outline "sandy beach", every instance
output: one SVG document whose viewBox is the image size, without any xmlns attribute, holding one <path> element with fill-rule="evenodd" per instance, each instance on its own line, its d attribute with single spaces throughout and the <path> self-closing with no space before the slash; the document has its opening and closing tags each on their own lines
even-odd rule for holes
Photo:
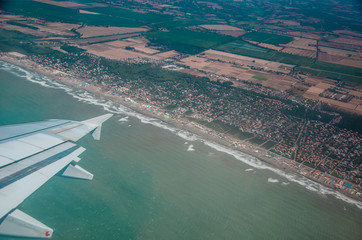
<svg viewBox="0 0 362 240">
<path fill-rule="evenodd" d="M 285 157 L 277 155 L 273 156 L 266 150 L 252 144 L 248 142 L 237 139 L 229 135 L 220 133 L 213 130 L 207 129 L 201 125 L 190 121 L 185 118 L 176 118 L 168 114 L 166 110 L 160 109 L 156 106 L 150 106 L 149 104 L 137 101 L 112 90 L 110 87 L 96 84 L 72 75 L 51 68 L 47 66 L 42 66 L 25 57 L 11 55 L 4 53 L 0 55 L 0 60 L 13 64 L 48 77 L 59 82 L 77 89 L 83 89 L 96 96 L 104 98 L 120 104 L 140 113 L 153 118 L 161 120 L 176 128 L 184 130 L 197 135 L 209 142 L 213 142 L 226 147 L 230 149 L 240 151 L 255 157 L 271 166 L 275 167 L 289 173 L 296 173 L 321 184 L 326 187 L 336 189 L 341 193 L 356 200 L 361 201 L 362 195 L 355 190 L 347 187 L 343 185 L 344 181 L 336 178 L 325 173 L 321 174 L 320 172 Z"/>
</svg>

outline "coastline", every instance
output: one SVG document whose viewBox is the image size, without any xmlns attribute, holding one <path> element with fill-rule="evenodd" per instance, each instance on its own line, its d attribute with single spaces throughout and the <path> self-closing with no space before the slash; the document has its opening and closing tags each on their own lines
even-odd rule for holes
<svg viewBox="0 0 362 240">
<path fill-rule="evenodd" d="M 203 126 L 190 121 L 185 118 L 174 118 L 168 115 L 166 111 L 157 108 L 153 106 L 148 106 L 147 103 L 138 102 L 127 97 L 114 92 L 111 88 L 104 86 L 88 82 L 84 79 L 74 76 L 68 74 L 49 67 L 40 65 L 27 58 L 20 58 L 12 55 L 2 54 L 0 60 L 20 67 L 25 69 L 42 75 L 76 89 L 82 89 L 98 97 L 101 97 L 122 105 L 146 116 L 163 121 L 175 128 L 192 133 L 207 141 L 218 144 L 229 149 L 241 152 L 252 156 L 260 160 L 269 166 L 274 167 L 288 173 L 295 173 L 307 178 L 322 185 L 323 186 L 337 191 L 348 197 L 361 202 L 362 197 L 343 185 L 343 180 L 338 181 L 335 177 L 325 174 L 315 174 L 316 170 L 306 166 L 302 166 L 297 162 L 281 156 L 274 157 L 266 154 L 268 151 L 252 144 L 212 130 L 206 130 Z"/>
</svg>

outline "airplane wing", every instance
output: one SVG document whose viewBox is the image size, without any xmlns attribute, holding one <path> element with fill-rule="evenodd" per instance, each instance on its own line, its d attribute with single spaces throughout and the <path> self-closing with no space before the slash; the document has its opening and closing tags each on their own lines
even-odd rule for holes
<svg viewBox="0 0 362 240">
<path fill-rule="evenodd" d="M 80 122 L 68 120 L 52 120 L 14 125 L 0 126 L 0 234 L 5 235 L 21 237 L 35 237 L 50 238 L 54 230 L 16 208 L 21 203 L 30 195 L 57 173 L 61 172 L 63 176 L 91 180 L 93 175 L 75 164 L 81 159 L 78 156 L 85 150 L 82 146 L 77 146 L 74 142 L 91 132 L 94 139 L 99 140 L 101 131 L 102 123 L 111 117 L 114 114 L 107 114 Z"/>
</svg>

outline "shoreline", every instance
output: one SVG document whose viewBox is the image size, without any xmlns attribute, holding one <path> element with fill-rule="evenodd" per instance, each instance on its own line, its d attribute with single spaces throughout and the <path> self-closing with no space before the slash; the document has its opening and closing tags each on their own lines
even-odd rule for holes
<svg viewBox="0 0 362 240">
<path fill-rule="evenodd" d="M 243 140 L 236 139 L 226 134 L 220 133 L 214 130 L 206 130 L 204 126 L 192 122 L 185 118 L 174 118 L 168 114 L 165 110 L 136 101 L 127 96 L 116 93 L 109 87 L 91 83 L 79 77 L 68 74 L 49 67 L 40 65 L 28 58 L 22 58 L 2 53 L 0 56 L 0 60 L 20 67 L 25 69 L 45 76 L 53 80 L 73 88 L 84 90 L 94 95 L 122 105 L 145 116 L 160 120 L 175 128 L 189 132 L 198 136 L 203 140 L 218 144 L 234 151 L 238 151 L 254 157 L 270 166 L 287 173 L 295 173 L 323 186 L 338 192 L 361 203 L 362 195 L 351 189 L 344 186 L 344 181 L 336 178 L 327 174 L 315 173 L 319 171 L 284 157 L 277 155 L 275 157 L 267 154 L 268 150 L 252 144 Z"/>
</svg>

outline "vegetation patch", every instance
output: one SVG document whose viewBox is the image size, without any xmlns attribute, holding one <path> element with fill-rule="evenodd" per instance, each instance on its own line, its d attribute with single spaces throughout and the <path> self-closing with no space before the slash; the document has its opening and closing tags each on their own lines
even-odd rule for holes
<svg viewBox="0 0 362 240">
<path fill-rule="evenodd" d="M 299 87 L 291 86 L 291 88 L 286 91 L 290 92 L 292 95 L 297 96 L 303 96 L 303 95 L 307 90 L 309 88 Z"/>
<path fill-rule="evenodd" d="M 268 77 L 263 75 L 255 74 L 252 78 L 263 81 L 265 81 L 269 78 Z"/>
<path fill-rule="evenodd" d="M 261 32 L 252 32 L 245 35 L 244 36 L 245 39 L 248 39 L 254 41 L 259 42 L 276 45 L 277 46 L 280 44 L 287 44 L 295 39 L 293 37 L 285 36 L 274 34 L 267 33 Z"/>
<path fill-rule="evenodd" d="M 74 23 L 83 23 L 88 25 L 99 26 L 108 26 L 131 27 L 136 27 L 144 25 L 147 19 L 152 23 L 151 19 L 156 21 L 156 18 L 152 18 L 147 15 L 142 17 L 141 21 L 141 13 L 133 14 L 112 15 L 112 12 L 102 14 L 98 15 L 88 14 L 83 14 L 79 13 L 78 9 L 67 8 L 43 3 L 34 1 L 7 1 L 2 10 L 16 14 L 21 15 L 28 17 L 33 17 L 43 19 L 47 21 L 57 22 Z M 98 10 L 92 8 L 85 10 L 93 11 Z M 129 10 L 124 10 L 126 13 L 127 11 L 135 13 Z"/>
<path fill-rule="evenodd" d="M 1 35 L 0 44 L 0 51 L 4 52 L 8 52 L 15 51 L 26 55 L 39 54 L 54 52 L 55 51 L 47 47 L 41 46 L 36 46 L 31 42 L 37 38 L 33 36 L 21 33 L 22 32 L 8 30 L 0 29 L 0 37 Z"/>
<path fill-rule="evenodd" d="M 13 25 L 27 28 L 35 30 L 38 30 L 38 28 L 30 25 L 24 24 L 20 22 L 11 21 L 7 21 L 7 24 L 9 24 Z"/>
<path fill-rule="evenodd" d="M 292 70 L 293 68 L 294 67 L 283 65 L 281 65 L 277 68 L 281 69 L 285 69 Z"/>
<path fill-rule="evenodd" d="M 260 146 L 266 149 L 269 149 L 273 147 L 277 144 L 276 142 L 269 140 L 271 141 L 268 141 L 262 145 Z"/>
<path fill-rule="evenodd" d="M 65 51 L 69 53 L 80 53 L 85 52 L 85 50 L 74 46 L 70 46 L 65 44 L 66 45 L 62 45 L 60 48 Z"/>
<path fill-rule="evenodd" d="M 260 47 L 256 45 L 250 44 L 244 41 L 234 41 L 236 42 L 231 42 L 224 45 L 234 49 L 240 49 L 242 52 L 242 50 L 256 52 L 263 53 L 267 53 L 269 50 L 265 48 Z"/>
<path fill-rule="evenodd" d="M 222 133 L 226 133 L 231 135 L 242 140 L 248 138 L 253 137 L 254 135 L 250 133 L 241 131 L 238 127 L 232 126 L 223 122 L 219 120 L 215 120 L 213 121 L 203 125 L 205 125 L 205 126 L 220 132 Z"/>
<path fill-rule="evenodd" d="M 187 30 L 176 30 L 165 31 L 158 31 L 148 32 L 144 35 L 153 43 L 162 45 L 174 50 L 186 53 L 193 54 L 200 52 L 206 49 L 234 40 L 234 38 L 229 36 L 220 35 L 215 33 L 211 33 L 199 32 Z"/>
<path fill-rule="evenodd" d="M 162 28 L 169 29 L 182 28 L 191 26 L 195 26 L 207 23 L 205 21 L 190 19 L 180 19 L 178 20 L 172 20 L 155 23 L 151 24 L 150 26 L 154 28 Z"/>
<path fill-rule="evenodd" d="M 140 13 L 125 9 L 117 7 L 99 7 L 95 8 L 88 8 L 85 10 L 102 14 L 116 19 L 123 19 L 127 21 L 133 21 L 147 25 L 150 24 L 162 22 L 169 21 L 173 19 L 173 17 L 169 15 L 165 15 L 152 13 Z"/>
<path fill-rule="evenodd" d="M 266 140 L 263 138 L 259 136 L 255 136 L 255 137 L 248 140 L 249 142 L 254 144 L 259 145 L 265 142 Z"/>
</svg>

